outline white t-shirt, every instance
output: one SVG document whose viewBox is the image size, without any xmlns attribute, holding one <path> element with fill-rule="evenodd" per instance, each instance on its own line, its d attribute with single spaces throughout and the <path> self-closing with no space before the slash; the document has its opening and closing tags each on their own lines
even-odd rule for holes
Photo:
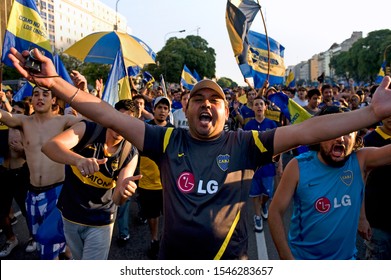
<svg viewBox="0 0 391 280">
<path fill-rule="evenodd" d="M 176 128 L 180 128 L 189 129 L 188 125 L 188 121 L 183 110 L 182 109 L 178 109 L 173 112 L 173 115 L 174 123 L 173 123 Z"/>
</svg>

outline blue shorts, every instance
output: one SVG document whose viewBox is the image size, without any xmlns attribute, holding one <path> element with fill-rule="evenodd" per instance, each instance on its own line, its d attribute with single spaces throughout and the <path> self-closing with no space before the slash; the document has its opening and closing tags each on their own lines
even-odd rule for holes
<svg viewBox="0 0 391 280">
<path fill-rule="evenodd" d="M 46 188 L 41 188 L 46 190 L 41 192 L 34 190 L 29 189 L 26 200 L 26 206 L 28 225 L 34 238 L 39 227 L 43 222 L 45 218 L 50 214 L 52 210 L 56 207 L 57 201 L 63 185 L 62 182 Z M 51 244 L 47 245 L 39 244 L 40 251 L 40 255 L 41 259 L 46 260 L 50 260 L 54 259 L 58 257 L 59 253 L 65 252 L 65 242 L 63 243 Z"/>
<path fill-rule="evenodd" d="M 250 191 L 249 196 L 252 197 L 257 197 L 263 195 L 265 195 L 272 199 L 274 192 L 274 180 L 275 176 L 268 176 L 266 177 L 254 178 L 252 179 Z"/>
</svg>

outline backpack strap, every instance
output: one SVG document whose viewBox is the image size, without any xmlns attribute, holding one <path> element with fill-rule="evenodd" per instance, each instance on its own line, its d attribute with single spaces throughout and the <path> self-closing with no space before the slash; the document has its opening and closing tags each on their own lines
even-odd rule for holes
<svg viewBox="0 0 391 280">
<path fill-rule="evenodd" d="M 119 160 L 118 170 L 120 170 L 122 167 L 131 150 L 132 146 L 132 144 L 128 141 L 126 139 L 123 145 Z"/>
<path fill-rule="evenodd" d="M 102 125 L 96 124 L 96 126 L 92 134 L 91 135 L 91 136 L 85 144 L 81 150 L 85 148 L 89 145 L 93 143 L 98 137 L 102 131 L 103 129 Z"/>
</svg>

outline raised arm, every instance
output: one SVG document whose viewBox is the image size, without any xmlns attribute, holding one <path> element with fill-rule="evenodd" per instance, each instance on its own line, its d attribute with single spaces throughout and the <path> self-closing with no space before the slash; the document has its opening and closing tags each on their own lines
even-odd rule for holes
<svg viewBox="0 0 391 280">
<path fill-rule="evenodd" d="M 79 122 L 70 128 L 52 138 L 42 146 L 42 152 L 50 158 L 50 159 L 59 163 L 76 166 L 83 175 L 89 175 L 99 170 L 99 164 L 103 164 L 107 161 L 106 159 L 86 158 L 71 150 L 74 147 L 78 144 L 80 140 L 84 135 L 86 126 L 84 122 Z"/>
<path fill-rule="evenodd" d="M 323 116 L 311 118 L 301 123 L 294 125 L 290 125 L 277 128 L 275 135 L 274 146 L 275 155 L 300 145 L 312 144 L 338 137 L 371 125 L 391 115 L 391 91 L 389 87 L 391 80 L 389 76 L 386 76 L 376 91 L 370 105 L 360 109 L 341 114 L 331 114 Z"/>
<path fill-rule="evenodd" d="M 12 107 L 4 92 L 0 90 L 0 100 L 3 104 L 5 110 L 6 108 L 6 111 L 11 112 L 12 112 Z"/>
<path fill-rule="evenodd" d="M 141 151 L 143 149 L 145 126 L 143 122 L 137 119 L 121 113 L 114 109 L 112 106 L 98 98 L 75 87 L 59 77 L 51 60 L 43 55 L 35 48 L 34 51 L 36 58 L 42 62 L 41 73 L 32 75 L 23 67 L 25 60 L 24 55 L 28 55 L 26 50 L 22 54 L 12 47 L 9 56 L 15 67 L 20 73 L 24 77 L 30 81 L 49 89 L 58 97 L 64 100 L 83 115 L 105 127 L 112 129 L 120 134 L 134 145 Z"/>
<path fill-rule="evenodd" d="M 26 116 L 22 115 L 18 115 L 16 116 L 4 110 L 0 109 L 0 122 L 3 123 L 9 127 L 14 128 L 21 128 L 22 126 L 22 118 Z"/>
<path fill-rule="evenodd" d="M 278 252 L 281 259 L 294 259 L 294 258 L 288 245 L 287 238 L 283 221 L 283 217 L 289 205 L 298 183 L 299 177 L 299 173 L 298 164 L 296 159 L 292 159 L 286 167 L 284 171 L 277 189 L 269 208 L 269 217 L 268 222 L 273 240 L 276 246 Z"/>
</svg>

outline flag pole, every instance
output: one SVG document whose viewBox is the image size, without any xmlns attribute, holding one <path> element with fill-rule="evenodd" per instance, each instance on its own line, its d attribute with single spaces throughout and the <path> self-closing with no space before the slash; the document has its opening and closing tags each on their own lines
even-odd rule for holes
<svg viewBox="0 0 391 280">
<path fill-rule="evenodd" d="M 1 61 L 0 66 L 0 86 L 2 86 L 3 76 L 3 69 L 4 65 Z M 0 91 L 2 91 L 2 88 L 0 88 Z"/>
<path fill-rule="evenodd" d="M 257 3 L 259 7 L 260 13 L 262 18 L 263 26 L 264 24 L 265 35 L 267 43 L 268 61 L 267 76 L 266 80 L 268 81 L 269 80 L 270 70 L 270 44 L 268 35 L 267 30 L 266 23 L 264 17 L 259 0 L 257 0 Z"/>
</svg>

